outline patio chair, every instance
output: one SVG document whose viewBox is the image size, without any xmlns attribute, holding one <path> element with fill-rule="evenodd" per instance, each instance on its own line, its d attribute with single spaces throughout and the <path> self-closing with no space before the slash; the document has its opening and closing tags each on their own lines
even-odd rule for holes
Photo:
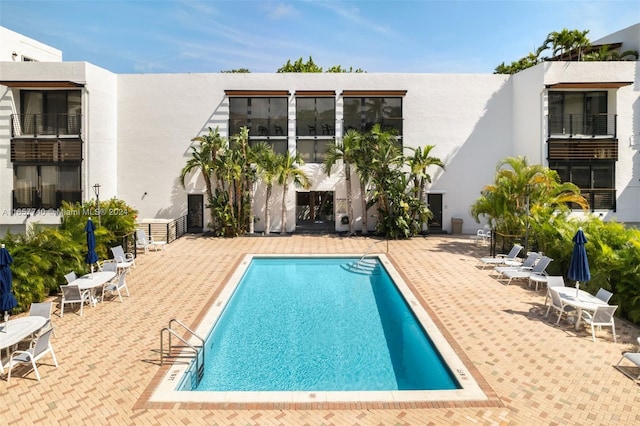
<svg viewBox="0 0 640 426">
<path fill-rule="evenodd" d="M 51 320 L 51 314 L 53 303 L 51 302 L 42 302 L 40 303 L 31 303 L 30 309 L 29 316 L 38 316 L 43 317 L 47 320 L 43 326 L 42 330 L 46 330 L 53 327 Z"/>
<path fill-rule="evenodd" d="M 104 300 L 104 296 L 107 291 L 113 294 L 117 294 L 122 304 L 123 300 L 121 290 L 125 290 L 128 297 L 130 296 L 126 282 L 126 273 L 120 273 L 117 278 L 117 281 L 113 281 L 106 283 L 103 287 L 102 296 L 102 300 Z"/>
<path fill-rule="evenodd" d="M 541 255 L 536 252 L 530 252 L 526 259 L 520 264 L 519 262 L 511 261 L 503 266 L 495 266 L 494 271 L 499 275 L 503 275 L 505 271 L 514 271 L 523 269 L 528 270 L 534 267 L 537 261 L 540 259 Z M 519 263 L 516 265 L 512 264 L 514 263 Z"/>
<path fill-rule="evenodd" d="M 67 304 L 72 304 L 79 303 L 80 305 L 79 313 L 82 317 L 84 303 L 91 303 L 90 293 L 89 290 L 81 291 L 77 285 L 62 285 L 61 288 L 63 293 L 61 302 L 60 317 L 63 317 L 64 311 L 64 306 Z"/>
<path fill-rule="evenodd" d="M 479 259 L 482 264 L 482 267 L 490 266 L 503 265 L 507 261 L 514 261 L 523 248 L 522 246 L 516 244 L 512 248 L 507 254 L 499 254 L 494 257 L 483 257 Z"/>
<path fill-rule="evenodd" d="M 64 276 L 68 284 L 69 284 L 76 280 L 77 278 L 77 276 L 74 271 L 71 272 L 65 275 Z"/>
<path fill-rule="evenodd" d="M 558 293 L 548 288 L 547 291 L 547 296 L 551 302 L 544 317 L 547 317 L 551 309 L 553 309 L 558 313 L 558 317 L 556 323 L 558 325 L 563 313 L 567 316 L 575 314 L 576 309 L 572 306 L 565 304 L 562 299 Z"/>
<path fill-rule="evenodd" d="M 521 268 L 520 270 L 510 271 L 505 271 L 503 274 L 504 277 L 508 278 L 506 285 L 510 284 L 512 280 L 517 279 L 529 279 L 532 274 L 544 274 L 547 267 L 553 259 L 546 256 L 542 256 L 538 261 L 533 268 L 527 268 L 529 269 Z"/>
<path fill-rule="evenodd" d="M 113 259 L 103 261 L 100 265 L 100 271 L 106 271 L 117 272 L 117 262 Z"/>
<path fill-rule="evenodd" d="M 163 251 L 165 249 L 166 243 L 165 241 L 154 241 L 152 236 L 147 237 L 146 232 L 142 229 L 136 229 L 136 247 L 144 250 L 145 254 L 149 252 L 149 248 L 152 247 L 156 252 L 160 247 Z"/>
<path fill-rule="evenodd" d="M 597 298 L 605 302 L 606 303 L 608 303 L 613 294 L 605 289 L 601 288 L 600 288 L 596 294 L 596 298 Z"/>
<path fill-rule="evenodd" d="M 630 352 L 624 353 L 620 360 L 618 362 L 615 367 L 624 374 L 636 382 L 640 381 L 640 337 L 637 338 L 638 346 L 637 352 Z M 630 371 L 628 367 L 619 365 L 625 359 L 634 364 L 635 372 Z"/>
<path fill-rule="evenodd" d="M 116 247 L 111 247 L 111 249 L 114 259 L 117 263 L 117 267 L 119 271 L 124 272 L 129 272 L 132 267 L 135 267 L 135 256 L 131 253 L 125 253 L 122 246 L 114 246 Z"/>
<path fill-rule="evenodd" d="M 473 235 L 469 238 L 477 243 L 481 243 L 486 244 L 490 239 L 490 232 L 488 235 L 485 230 L 481 229 L 476 232 L 476 235 Z"/>
<path fill-rule="evenodd" d="M 50 353 L 53 359 L 56 369 L 58 365 L 56 357 L 50 342 L 50 338 L 54 328 L 50 328 L 43 332 L 31 342 L 30 348 L 24 351 L 18 350 L 13 352 L 11 355 L 7 366 L 8 368 L 7 382 L 10 381 L 12 370 L 15 365 L 22 364 L 30 364 L 35 374 L 38 381 L 40 381 L 40 375 L 36 363 L 40 359 L 47 354 Z"/>
<path fill-rule="evenodd" d="M 611 326 L 614 340 L 614 343 L 617 343 L 615 328 L 614 313 L 618 306 L 616 305 L 610 305 L 602 306 L 598 306 L 593 313 L 585 310 L 582 311 L 582 320 L 591 327 L 593 341 L 595 342 L 595 328 L 598 327 L 599 329 L 604 326 Z"/>
<path fill-rule="evenodd" d="M 563 287 L 565 286 L 564 277 L 560 275 L 561 276 L 546 276 L 546 281 L 547 289 L 554 287 Z M 546 306 L 548 302 L 549 298 L 549 291 L 547 291 L 544 304 Z"/>
</svg>

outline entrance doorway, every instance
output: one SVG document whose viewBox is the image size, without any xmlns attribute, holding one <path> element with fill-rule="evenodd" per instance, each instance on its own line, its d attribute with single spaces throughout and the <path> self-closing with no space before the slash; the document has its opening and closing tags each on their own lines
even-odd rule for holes
<svg viewBox="0 0 640 426">
<path fill-rule="evenodd" d="M 432 194 L 427 194 L 427 199 L 428 207 L 432 213 L 432 217 L 428 222 L 428 232 L 437 234 L 440 233 L 444 233 L 442 225 L 443 196 L 443 194 L 436 193 Z"/>
<path fill-rule="evenodd" d="M 318 233 L 335 232 L 334 191 L 310 191 L 308 192 L 296 192 L 296 232 Z"/>
<path fill-rule="evenodd" d="M 203 199 L 204 199 L 202 194 L 188 194 L 188 198 L 187 202 L 188 206 L 187 225 L 187 232 L 192 233 L 202 233 L 204 229 L 204 204 Z"/>
</svg>

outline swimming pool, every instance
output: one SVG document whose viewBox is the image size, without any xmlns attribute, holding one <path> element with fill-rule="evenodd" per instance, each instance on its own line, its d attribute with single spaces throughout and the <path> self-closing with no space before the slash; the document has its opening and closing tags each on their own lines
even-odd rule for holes
<svg viewBox="0 0 640 426">
<path fill-rule="evenodd" d="M 226 285 L 195 332 L 207 338 L 206 348 L 209 366 L 198 389 L 192 390 L 188 366 L 183 363 L 174 364 L 151 397 L 149 401 L 203 402 L 413 401 L 487 399 L 484 394 L 385 256 L 375 256 L 380 265 L 372 273 L 355 273 L 345 269 L 359 258 L 340 256 L 259 256 L 247 255 Z M 278 277 L 264 268 L 274 268 L 282 273 Z M 320 271 L 312 270 L 321 261 Z"/>
</svg>

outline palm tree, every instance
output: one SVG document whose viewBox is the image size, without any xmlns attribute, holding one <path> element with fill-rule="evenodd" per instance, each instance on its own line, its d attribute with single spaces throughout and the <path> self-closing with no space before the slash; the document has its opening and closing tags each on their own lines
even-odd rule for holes
<svg viewBox="0 0 640 426">
<path fill-rule="evenodd" d="M 430 152 L 436 147 L 433 145 L 427 145 L 423 147 L 413 148 L 408 148 L 413 151 L 413 155 L 407 158 L 411 171 L 411 179 L 413 182 L 413 187 L 414 195 L 420 202 L 424 202 L 425 188 L 427 183 L 431 183 L 432 181 L 431 176 L 426 171 L 429 166 L 436 166 L 444 170 L 445 166 L 443 162 L 439 158 L 430 156 Z"/>
<path fill-rule="evenodd" d="M 278 177 L 278 157 L 268 143 L 263 142 L 263 147 L 256 149 L 256 158 L 257 172 L 266 186 L 265 207 L 265 233 L 266 235 L 270 234 L 271 222 L 271 198 L 273 185 Z"/>
<path fill-rule="evenodd" d="M 279 156 L 277 171 L 278 184 L 283 185 L 282 216 L 281 234 L 286 234 L 286 213 L 287 215 L 286 202 L 289 183 L 291 180 L 297 187 L 301 187 L 307 189 L 311 186 L 310 178 L 298 167 L 304 163 L 299 154 L 292 156 L 288 150 L 285 154 Z"/>
<path fill-rule="evenodd" d="M 184 189 L 186 177 L 195 171 L 200 171 L 205 182 L 206 191 L 209 203 L 213 198 L 213 186 L 212 179 L 216 174 L 216 160 L 220 153 L 226 146 L 226 140 L 219 134 L 217 126 L 215 130 L 209 127 L 209 134 L 193 138 L 191 142 L 199 142 L 197 146 L 191 146 L 191 157 L 182 169 L 180 176 L 180 183 Z M 213 212 L 212 210 L 212 222 L 214 221 Z"/>
<path fill-rule="evenodd" d="M 541 165 L 529 165 L 525 157 L 508 157 L 500 162 L 496 169 L 496 176 L 493 184 L 488 185 L 483 189 L 480 197 L 471 207 L 471 214 L 479 224 L 481 215 L 486 218 L 492 228 L 505 235 L 521 235 L 528 225 L 548 221 L 558 212 L 570 212 L 569 204 L 573 203 L 584 209 L 588 209 L 588 203 L 574 184 L 560 181 L 557 172 Z"/>
<path fill-rule="evenodd" d="M 358 148 L 361 136 L 359 132 L 353 129 L 349 129 L 341 141 L 337 141 L 330 144 L 327 151 L 323 165 L 323 171 L 330 177 L 333 166 L 340 160 L 344 161 L 344 167 L 347 201 L 347 213 L 349 221 L 349 235 L 354 235 L 353 224 L 352 190 L 351 183 L 351 164 L 356 162 L 358 157 Z"/>
</svg>

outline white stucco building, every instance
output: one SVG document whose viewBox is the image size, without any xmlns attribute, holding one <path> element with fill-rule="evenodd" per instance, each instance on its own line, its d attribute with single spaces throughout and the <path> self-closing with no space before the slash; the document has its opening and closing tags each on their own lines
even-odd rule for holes
<svg viewBox="0 0 640 426">
<path fill-rule="evenodd" d="M 206 229 L 208 216 L 204 211 L 204 182 L 196 173 L 183 189 L 177 177 L 190 156 L 191 139 L 217 127 L 227 137 L 241 126 L 250 125 L 252 142 L 265 140 L 277 151 L 299 151 L 307 161 L 303 167 L 314 183 L 310 190 L 289 190 L 287 231 L 294 233 L 311 198 L 333 201 L 333 230 L 343 231 L 349 228 L 339 220 L 346 214 L 344 177 L 340 169 L 327 177 L 321 170 L 322 155 L 328 142 L 342 136 L 346 128 L 365 129 L 375 122 L 399 130 L 404 147 L 436 145 L 432 154 L 446 162 L 446 171 L 430 169 L 433 181 L 427 190 L 430 207 L 435 215 L 430 229 L 451 232 L 451 218 L 463 218 L 463 232 L 470 233 L 479 228 L 468 212 L 484 185 L 493 182 L 497 162 L 508 156 L 526 156 L 531 164 L 539 163 L 557 170 L 563 179 L 578 184 L 594 209 L 606 219 L 637 224 L 640 218 L 640 62 L 546 62 L 512 76 L 488 74 L 297 74 L 117 74 L 85 62 L 63 62 L 61 52 L 0 26 L 0 235 L 8 229 L 19 233 L 31 221 L 53 224 L 60 220 L 54 213 L 62 200 L 78 201 L 95 199 L 93 186 L 100 183 L 100 199 L 118 197 L 139 211 L 140 218 L 173 219 L 187 215 L 190 231 Z M 622 50 L 640 50 L 640 23 L 603 38 L 605 43 L 622 43 Z M 264 231 L 264 187 L 256 186 L 256 232 Z M 357 231 L 362 225 L 358 188 L 354 178 L 354 221 Z M 272 231 L 280 231 L 280 202 L 273 202 Z M 282 188 L 274 187 L 273 200 L 280 200 Z"/>
</svg>

